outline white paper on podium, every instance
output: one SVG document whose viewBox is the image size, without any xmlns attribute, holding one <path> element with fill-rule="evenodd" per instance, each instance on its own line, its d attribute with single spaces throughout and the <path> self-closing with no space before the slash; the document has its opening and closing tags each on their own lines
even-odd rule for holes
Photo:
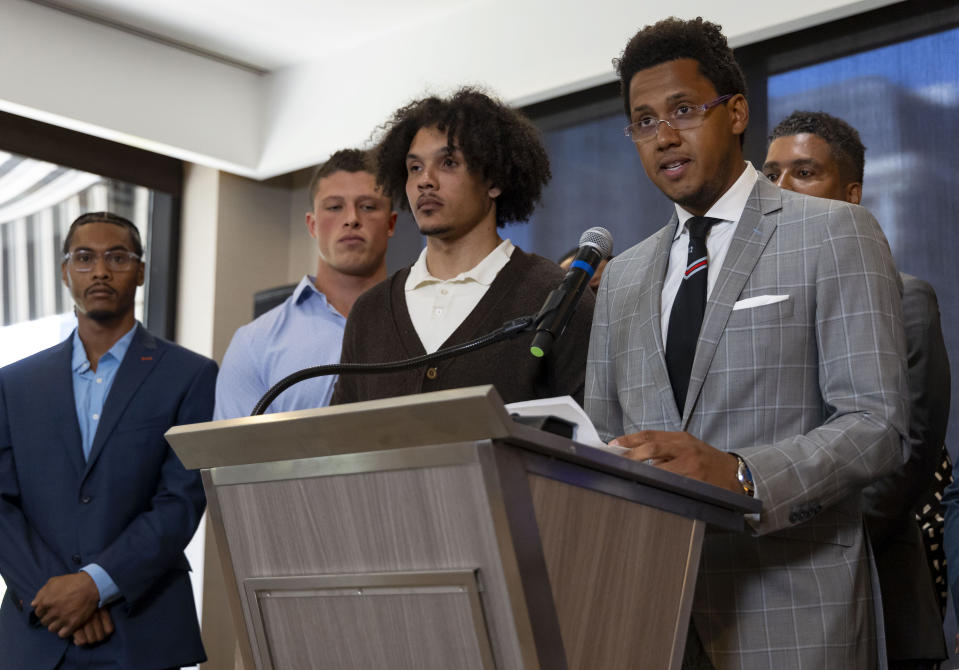
<svg viewBox="0 0 959 670">
<path fill-rule="evenodd" d="M 551 415 L 568 421 L 574 424 L 573 441 L 619 455 L 627 451 L 625 447 L 611 446 L 602 441 L 588 416 L 582 407 L 569 395 L 511 403 L 505 406 L 509 413 L 524 416 L 538 416 Z"/>
</svg>

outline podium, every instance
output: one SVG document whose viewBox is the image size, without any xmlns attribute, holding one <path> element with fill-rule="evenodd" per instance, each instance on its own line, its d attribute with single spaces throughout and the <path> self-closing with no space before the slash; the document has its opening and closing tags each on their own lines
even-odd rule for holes
<svg viewBox="0 0 959 670">
<path fill-rule="evenodd" d="M 705 525 L 743 530 L 743 515 L 760 511 L 759 501 L 622 458 L 512 421 L 492 385 L 172 428 L 166 437 L 186 467 L 201 471 L 245 669 L 483 670 L 680 668 Z"/>
</svg>

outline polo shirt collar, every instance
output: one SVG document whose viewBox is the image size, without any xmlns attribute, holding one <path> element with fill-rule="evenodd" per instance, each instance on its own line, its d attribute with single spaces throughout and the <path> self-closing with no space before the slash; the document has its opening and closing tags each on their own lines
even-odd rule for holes
<svg viewBox="0 0 959 670">
<path fill-rule="evenodd" d="M 406 284 L 406 290 L 412 290 L 433 283 L 438 283 L 444 281 L 465 283 L 471 281 L 486 286 L 491 285 L 500 271 L 509 261 L 515 247 L 509 239 L 505 239 L 481 261 L 474 267 L 448 280 L 441 280 L 431 275 L 427 269 L 426 260 L 427 248 L 423 249 L 417 260 L 411 268 Z"/>
</svg>

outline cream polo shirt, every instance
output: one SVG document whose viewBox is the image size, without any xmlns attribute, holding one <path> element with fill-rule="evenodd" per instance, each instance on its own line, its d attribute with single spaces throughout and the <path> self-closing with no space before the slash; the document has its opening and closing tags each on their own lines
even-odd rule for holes
<svg viewBox="0 0 959 670">
<path fill-rule="evenodd" d="M 492 252 L 473 268 L 450 279 L 442 280 L 431 275 L 427 269 L 426 260 L 427 248 L 423 250 L 411 269 L 405 284 L 405 295 L 410 318 L 427 353 L 433 353 L 447 340 L 473 310 L 485 294 L 498 274 L 509 261 L 515 247 L 507 238 L 497 246 Z"/>
</svg>

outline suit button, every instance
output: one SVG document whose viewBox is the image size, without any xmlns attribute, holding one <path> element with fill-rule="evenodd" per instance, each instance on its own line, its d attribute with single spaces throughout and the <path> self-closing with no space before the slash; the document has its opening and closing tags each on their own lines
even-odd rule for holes
<svg viewBox="0 0 959 670">
<path fill-rule="evenodd" d="M 75 554 L 71 557 L 73 562 L 74 563 L 78 565 L 81 564 L 82 560 L 80 555 L 79 554 Z"/>
<path fill-rule="evenodd" d="M 91 496 L 85 495 L 80 498 L 80 502 L 83 504 L 89 504 L 92 500 Z"/>
<path fill-rule="evenodd" d="M 436 367 L 432 367 L 427 370 L 426 375 L 428 379 L 433 380 L 437 379 L 438 373 Z"/>
</svg>

